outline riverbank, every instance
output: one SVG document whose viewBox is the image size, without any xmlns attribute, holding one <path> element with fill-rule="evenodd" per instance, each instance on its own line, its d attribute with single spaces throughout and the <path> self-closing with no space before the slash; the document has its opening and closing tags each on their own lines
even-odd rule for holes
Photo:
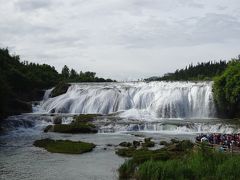
<svg viewBox="0 0 240 180">
<path fill-rule="evenodd" d="M 183 145 L 184 144 L 190 144 L 183 141 L 178 143 L 168 145 L 164 148 L 157 152 L 152 151 L 150 157 L 148 152 L 144 157 L 144 153 L 139 155 L 135 154 L 134 153 L 132 158 L 124 163 L 119 169 L 120 175 L 120 179 L 133 179 L 142 180 L 149 179 L 154 180 L 163 179 L 213 179 L 226 180 L 224 179 L 234 180 L 239 178 L 240 173 L 237 169 L 240 159 L 240 155 L 238 154 L 234 155 L 215 151 L 213 149 L 209 148 L 203 144 L 199 147 L 195 146 Z M 176 153 L 173 157 L 173 153 Z"/>
</svg>

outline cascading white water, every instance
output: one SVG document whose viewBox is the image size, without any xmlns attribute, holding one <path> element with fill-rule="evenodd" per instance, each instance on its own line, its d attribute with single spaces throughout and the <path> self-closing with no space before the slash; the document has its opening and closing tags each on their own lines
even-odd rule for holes
<svg viewBox="0 0 240 180">
<path fill-rule="evenodd" d="M 102 83 L 72 84 L 66 93 L 57 97 L 48 99 L 44 102 L 42 106 L 47 112 L 66 113 L 80 113 L 87 114 L 85 113 L 107 114 L 117 112 L 123 112 L 121 116 L 134 117 L 141 115 L 150 115 L 151 117 L 164 118 L 207 118 L 214 117 L 215 111 L 212 94 L 212 82 L 201 82 L 197 83 L 191 82 L 153 82 L 149 83 L 141 82 L 136 83 Z"/>
<path fill-rule="evenodd" d="M 44 95 L 43 100 L 44 101 L 48 99 L 49 99 L 50 96 L 52 91 L 54 88 L 53 88 L 46 90 Z"/>
</svg>

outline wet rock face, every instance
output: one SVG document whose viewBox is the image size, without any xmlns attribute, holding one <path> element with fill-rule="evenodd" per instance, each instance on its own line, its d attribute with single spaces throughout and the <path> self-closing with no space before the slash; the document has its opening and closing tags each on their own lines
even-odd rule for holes
<svg viewBox="0 0 240 180">
<path fill-rule="evenodd" d="M 124 147 L 129 147 L 133 145 L 129 142 L 122 142 L 118 145 Z"/>
<path fill-rule="evenodd" d="M 58 116 L 57 116 L 53 118 L 53 124 L 62 124 L 62 117 Z"/>
<path fill-rule="evenodd" d="M 67 92 L 67 91 L 70 86 L 71 85 L 63 82 L 61 82 L 58 84 L 57 85 L 52 91 L 50 95 L 51 97 L 55 97 L 63 94 Z"/>
<path fill-rule="evenodd" d="M 140 144 L 140 141 L 133 141 L 133 146 L 136 147 L 140 146 L 141 142 Z"/>
<path fill-rule="evenodd" d="M 145 142 L 141 145 L 144 147 L 154 147 L 155 146 L 155 142 L 152 141 L 151 138 L 145 138 L 144 141 Z"/>
</svg>

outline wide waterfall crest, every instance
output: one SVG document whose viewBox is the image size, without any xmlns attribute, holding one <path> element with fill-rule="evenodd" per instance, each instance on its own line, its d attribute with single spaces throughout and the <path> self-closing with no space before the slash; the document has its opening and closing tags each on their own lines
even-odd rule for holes
<svg viewBox="0 0 240 180">
<path fill-rule="evenodd" d="M 121 112 L 125 115 L 131 117 L 137 114 L 135 113 L 147 115 L 159 118 L 207 118 L 214 117 L 215 113 L 212 91 L 212 82 L 200 82 L 196 83 L 192 82 L 153 82 L 149 83 L 141 82 L 136 83 L 96 83 L 72 84 L 66 93 L 57 97 L 46 99 L 41 107 L 48 112 L 61 113 L 81 113 L 85 114 L 88 113 L 107 114 L 117 112 Z"/>
</svg>

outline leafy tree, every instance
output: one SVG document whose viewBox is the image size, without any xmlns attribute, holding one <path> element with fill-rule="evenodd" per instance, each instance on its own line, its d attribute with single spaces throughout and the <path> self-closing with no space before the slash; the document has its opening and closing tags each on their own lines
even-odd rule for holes
<svg viewBox="0 0 240 180">
<path fill-rule="evenodd" d="M 67 65 L 64 65 L 63 69 L 62 67 L 62 73 L 61 71 L 62 76 L 64 79 L 68 79 L 70 75 L 69 68 L 68 69 Z"/>
<path fill-rule="evenodd" d="M 1 83 L 0 90 L 0 119 L 8 115 L 14 114 L 17 112 L 29 112 L 31 109 L 26 101 L 41 100 L 43 93 L 42 89 L 50 88 L 56 84 L 59 80 L 59 75 L 55 68 L 45 64 L 41 65 L 33 63 L 28 63 L 27 61 L 21 62 L 19 56 L 14 55 L 10 55 L 8 49 L 0 49 L 0 85 Z"/>
<path fill-rule="evenodd" d="M 230 117 L 240 117 L 240 60 L 234 59 L 229 63 L 227 68 L 221 76 L 215 78 L 214 83 L 213 90 L 214 94 L 214 98 L 220 115 Z"/>
<path fill-rule="evenodd" d="M 26 61 L 21 62 L 19 56 L 15 55 L 10 55 L 8 49 L 0 49 L 0 112 L 0 119 L 6 116 L 22 112 L 30 112 L 29 104 L 25 101 L 41 100 L 43 94 L 43 90 L 54 86 L 58 84 L 64 80 L 65 83 L 72 82 L 100 82 L 113 81 L 109 79 L 107 81 L 103 78 L 97 78 L 95 72 L 82 72 L 81 71 L 79 75 L 74 69 L 69 70 L 69 68 L 65 65 L 62 70 L 61 75 L 56 71 L 54 67 L 46 64 L 39 64 L 33 63 Z"/>
<path fill-rule="evenodd" d="M 69 76 L 70 80 L 74 81 L 77 80 L 78 76 L 77 72 L 73 69 L 71 69 L 70 74 L 70 78 Z"/>
<path fill-rule="evenodd" d="M 170 81 L 177 81 L 202 80 L 211 80 L 216 76 L 221 75 L 222 72 L 226 69 L 227 65 L 226 61 L 222 61 L 216 62 L 208 61 L 210 62 L 202 63 L 196 63 L 198 64 L 194 66 L 191 64 L 183 69 L 178 69 L 173 73 L 168 73 L 161 77 L 151 77 L 147 79 L 144 80 L 148 81 L 163 81 L 161 80 Z"/>
</svg>

